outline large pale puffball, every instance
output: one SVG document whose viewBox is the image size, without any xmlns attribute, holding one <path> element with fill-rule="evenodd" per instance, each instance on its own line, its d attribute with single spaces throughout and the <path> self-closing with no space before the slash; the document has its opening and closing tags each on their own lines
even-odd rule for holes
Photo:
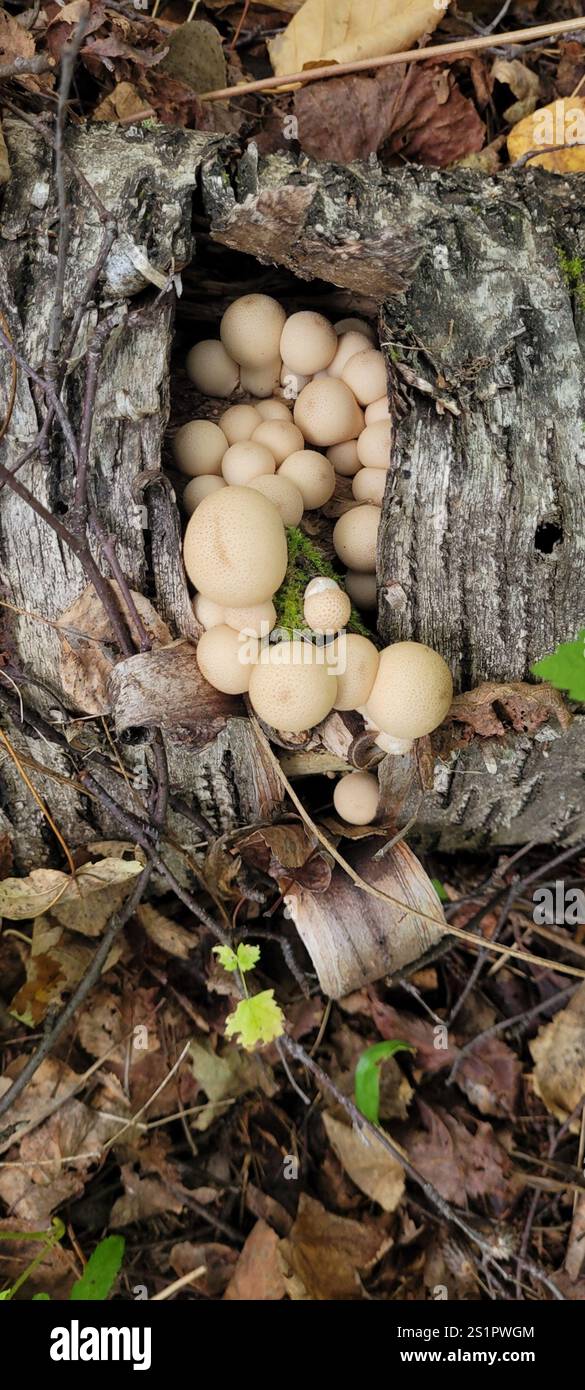
<svg viewBox="0 0 585 1390">
<path fill-rule="evenodd" d="M 296 639 L 265 647 L 257 664 L 253 667 L 250 680 L 249 696 L 254 712 L 267 724 L 286 733 L 299 733 L 320 723 L 332 709 L 337 695 L 337 681 L 325 660 L 325 648 Z"/>
<path fill-rule="evenodd" d="M 244 641 L 238 632 L 226 624 L 220 624 L 205 631 L 199 639 L 196 655 L 199 668 L 205 679 L 216 689 L 226 694 L 235 695 L 244 693 L 248 690 L 252 666 L 250 659 L 250 643 L 255 639 L 249 638 Z M 254 655 L 258 654 L 256 643 Z"/>
<path fill-rule="evenodd" d="M 356 317 L 348 317 L 338 321 L 334 326 L 336 335 L 340 336 L 349 332 L 357 332 L 367 337 L 371 343 L 376 343 L 376 336 L 374 331 L 367 322 Z"/>
<path fill-rule="evenodd" d="M 254 430 L 261 423 L 261 417 L 258 411 L 254 406 L 247 404 L 236 404 L 228 409 L 220 418 L 219 423 L 227 441 L 226 447 L 250 439 Z"/>
<path fill-rule="evenodd" d="M 251 633 L 258 637 L 266 637 L 275 626 L 277 617 L 276 610 L 272 599 L 260 604 L 243 607 L 226 607 L 224 620 L 227 625 L 239 632 Z"/>
<path fill-rule="evenodd" d="M 338 339 L 337 351 L 327 370 L 328 374 L 339 379 L 348 361 L 359 352 L 371 349 L 371 341 L 363 334 L 352 331 L 341 335 Z"/>
<path fill-rule="evenodd" d="M 232 445 L 224 455 L 222 463 L 222 471 L 223 477 L 228 485 L 246 486 L 255 478 L 264 474 L 273 474 L 276 469 L 276 464 L 272 453 L 263 445 L 251 439 Z"/>
<path fill-rule="evenodd" d="M 327 451 L 327 457 L 333 465 L 335 471 L 339 476 L 352 477 L 358 472 L 361 467 L 357 452 L 357 440 L 350 440 L 330 447 Z"/>
<path fill-rule="evenodd" d="M 294 406 L 294 420 L 308 443 L 326 448 L 357 437 L 363 427 L 363 415 L 349 387 L 343 381 L 325 376 L 310 382 L 301 392 Z"/>
<path fill-rule="evenodd" d="M 377 676 L 366 704 L 366 714 L 377 729 L 398 739 L 411 740 L 429 733 L 443 721 L 450 707 L 453 696 L 453 684 L 449 668 L 440 654 L 423 644 L 409 641 L 392 644 L 381 653 Z"/>
<path fill-rule="evenodd" d="M 378 671 L 379 654 L 372 641 L 360 634 L 346 633 L 335 645 L 336 670 L 338 687 L 335 708 L 339 710 L 356 710 L 365 705 L 370 694 Z"/>
<path fill-rule="evenodd" d="M 262 420 L 277 419 L 291 422 L 292 417 L 291 412 L 292 401 L 289 405 L 284 399 L 268 398 L 254 402 L 254 407 Z"/>
<path fill-rule="evenodd" d="M 224 479 L 213 474 L 192 478 L 185 488 L 181 500 L 182 508 L 187 515 L 191 516 L 204 498 L 226 486 Z"/>
<path fill-rule="evenodd" d="M 273 596 L 284 579 L 288 561 L 286 537 L 282 520 L 275 506 L 259 492 L 245 487 L 229 486 L 203 500 L 189 521 L 184 539 L 184 555 L 185 567 L 190 580 L 200 593 L 225 606 L 239 606 L 262 603 Z"/>
<path fill-rule="evenodd" d="M 177 432 L 172 441 L 172 450 L 178 470 L 191 477 L 213 474 L 219 475 L 221 471 L 221 461 L 228 445 L 227 437 L 219 426 L 208 420 L 199 419 L 186 422 Z"/>
<path fill-rule="evenodd" d="M 226 310 L 220 323 L 220 336 L 226 350 L 233 359 L 245 368 L 261 368 L 273 363 L 279 356 L 279 343 L 286 316 L 283 307 L 274 299 L 266 295 L 253 293 L 237 298 Z"/>
<path fill-rule="evenodd" d="M 369 425 L 364 429 L 358 438 L 357 445 L 358 456 L 363 467 L 369 469 L 374 468 L 382 470 L 387 470 L 390 464 L 390 455 L 393 433 L 392 423 L 390 419 L 380 419 Z"/>
<path fill-rule="evenodd" d="M 288 477 L 282 476 L 280 472 L 275 475 L 262 475 L 252 480 L 248 486 L 262 493 L 275 505 L 281 516 L 285 526 L 297 526 L 302 519 L 304 508 L 303 497 L 298 487 Z"/>
<path fill-rule="evenodd" d="M 314 450 L 298 450 L 288 456 L 280 466 L 278 476 L 293 482 L 302 495 L 304 508 L 310 510 L 323 506 L 333 495 L 335 488 L 335 472 L 329 460 Z"/>
<path fill-rule="evenodd" d="M 233 394 L 239 382 L 239 368 L 236 362 L 230 357 L 222 343 L 216 340 L 202 340 L 189 351 L 186 361 L 186 368 L 189 378 L 201 394 L 211 397 L 225 398 Z"/>
<path fill-rule="evenodd" d="M 289 419 L 288 421 L 282 420 L 268 420 L 260 421 L 253 433 L 252 440 L 268 448 L 275 460 L 277 465 L 281 464 L 288 456 L 294 452 L 304 449 L 304 438 L 299 428 Z"/>
<path fill-rule="evenodd" d="M 343 563 L 351 569 L 374 574 L 376 567 L 377 538 L 381 512 L 379 507 L 367 504 L 350 509 L 339 518 L 333 530 L 333 543 L 336 553 Z"/>
<path fill-rule="evenodd" d="M 373 504 L 381 508 L 385 490 L 387 475 L 386 471 L 380 468 L 361 468 L 352 481 L 352 492 L 356 502 Z"/>
<path fill-rule="evenodd" d="M 336 353 L 338 342 L 333 325 L 322 315 L 313 311 L 303 311 L 292 314 L 285 322 L 280 339 L 280 353 L 284 366 L 294 372 L 309 377 L 315 373 L 328 367 Z"/>
<path fill-rule="evenodd" d="M 351 357 L 344 367 L 342 374 L 342 379 L 351 390 L 360 405 L 365 406 L 380 398 L 386 391 L 386 369 L 383 354 L 378 350 L 372 348 Z"/>
<path fill-rule="evenodd" d="M 241 367 L 240 382 L 242 390 L 258 398 L 270 398 L 279 388 L 281 363 L 279 358 L 268 364 L 256 367 Z"/>
<path fill-rule="evenodd" d="M 322 634 L 332 634 L 340 631 L 346 626 L 351 614 L 351 602 L 348 596 L 332 578 L 318 576 L 309 582 L 304 592 L 304 617 L 309 629 Z"/>
</svg>

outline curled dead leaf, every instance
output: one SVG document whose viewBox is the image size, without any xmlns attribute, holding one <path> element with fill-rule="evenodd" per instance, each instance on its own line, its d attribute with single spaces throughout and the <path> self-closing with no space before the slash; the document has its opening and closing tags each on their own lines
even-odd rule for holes
<svg viewBox="0 0 585 1390">
<path fill-rule="evenodd" d="M 405 1185 L 404 1170 L 401 1164 L 386 1150 L 381 1142 L 370 1134 L 361 1134 L 358 1130 L 327 1114 L 323 1114 L 323 1121 L 327 1136 L 344 1170 L 362 1193 L 390 1213 L 396 1210 L 403 1196 Z"/>
<path fill-rule="evenodd" d="M 344 63 L 358 59 L 383 55 L 411 48 L 423 34 L 431 34 L 444 16 L 451 0 L 438 6 L 431 0 L 371 0 L 364 14 L 363 0 L 306 0 L 284 31 L 268 44 L 270 58 L 275 74 L 281 76 L 324 61 Z"/>
<path fill-rule="evenodd" d="M 89 714 L 107 714 L 111 708 L 107 689 L 109 676 L 115 665 L 115 648 L 114 635 L 107 615 L 92 585 L 88 585 L 80 596 L 58 619 L 60 647 L 60 672 L 63 691 L 76 707 Z M 136 608 L 155 647 L 165 646 L 171 642 L 171 633 L 148 600 L 139 593 L 131 590 Z M 123 612 L 119 587 L 115 581 L 109 583 Z M 128 614 L 127 616 L 134 637 L 138 636 Z"/>
<path fill-rule="evenodd" d="M 585 1092 L 585 983 L 578 988 L 566 1008 L 561 1011 L 548 1023 L 541 1027 L 537 1036 L 530 1044 L 530 1050 L 536 1065 L 531 1079 L 534 1089 L 550 1112 L 562 1122 L 571 1114 Z M 576 1120 L 573 1128 L 578 1131 L 581 1120 Z"/>
</svg>

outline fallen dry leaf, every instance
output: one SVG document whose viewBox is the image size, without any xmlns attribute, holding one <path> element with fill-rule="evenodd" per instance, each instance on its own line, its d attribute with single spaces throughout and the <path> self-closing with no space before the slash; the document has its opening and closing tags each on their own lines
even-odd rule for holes
<svg viewBox="0 0 585 1390">
<path fill-rule="evenodd" d="M 124 81 L 117 84 L 113 91 L 106 95 L 93 110 L 92 121 L 113 121 L 126 124 L 137 123 L 152 116 L 152 108 L 143 98 L 135 85 L 130 82 Z"/>
<path fill-rule="evenodd" d="M 503 114 L 505 119 L 509 124 L 514 125 L 528 116 L 535 110 L 540 92 L 540 80 L 538 74 L 518 60 L 497 59 L 492 66 L 491 75 L 494 80 L 509 87 L 518 100 L 507 108 Z"/>
<path fill-rule="evenodd" d="M 224 1045 L 221 1056 L 213 1051 L 209 1043 L 203 1043 L 193 1040 L 188 1054 L 194 1077 L 210 1102 L 198 1115 L 192 1117 L 191 1124 L 196 1130 L 205 1131 L 225 1110 L 224 1102 L 232 1100 L 249 1091 L 258 1089 L 268 1096 L 272 1096 L 277 1089 L 273 1074 L 265 1060 L 261 1056 L 246 1054 L 234 1044 Z"/>
<path fill-rule="evenodd" d="M 510 162 L 514 163 L 529 152 L 550 148 L 550 153 L 537 154 L 530 161 L 530 167 L 540 166 L 558 174 L 580 173 L 585 171 L 585 98 L 578 96 L 570 96 L 538 109 L 516 124 L 508 136 L 507 143 Z M 551 148 L 555 146 L 564 147 L 559 149 Z"/>
<path fill-rule="evenodd" d="M 306 66 L 324 62 L 350 62 L 357 59 L 379 56 L 412 48 L 423 34 L 432 33 L 448 9 L 449 0 L 439 7 L 431 0 L 306 0 L 284 31 L 267 45 L 275 74 L 279 76 L 301 70 Z"/>
<path fill-rule="evenodd" d="M 148 938 L 163 951 L 174 957 L 184 960 L 188 959 L 196 944 L 196 940 L 187 928 L 167 917 L 150 904 L 141 904 L 137 909 L 135 916 Z"/>
<path fill-rule="evenodd" d="M 161 71 L 182 82 L 197 93 L 223 88 L 227 85 L 227 67 L 220 35 L 214 25 L 204 20 L 195 20 L 177 26 L 169 37 L 168 51 L 161 64 Z"/>
<path fill-rule="evenodd" d="M 328 1212 L 323 1205 L 305 1194 L 301 1194 L 296 1219 L 289 1237 L 280 1241 L 279 1250 L 287 1293 L 292 1300 L 314 1299 L 319 1301 L 353 1299 L 358 1299 L 364 1296 L 359 1273 L 369 1270 L 390 1246 L 389 1239 L 373 1227 Z"/>
<path fill-rule="evenodd" d="M 566 1008 L 561 1011 L 548 1023 L 541 1027 L 536 1038 L 530 1044 L 530 1051 L 536 1064 L 532 1079 L 534 1089 L 549 1111 L 558 1119 L 565 1120 L 572 1112 L 585 1092 L 585 982 L 576 991 Z M 574 1127 L 577 1131 L 580 1122 L 576 1121 Z"/>
<path fill-rule="evenodd" d="M 369 1134 L 363 1135 L 353 1128 L 325 1113 L 323 1121 L 327 1135 L 344 1170 L 362 1193 L 390 1213 L 395 1211 L 403 1196 L 405 1184 L 403 1167 L 383 1146 L 381 1142 Z"/>
<path fill-rule="evenodd" d="M 0 883 L 0 916 L 13 920 L 36 918 L 50 909 L 53 919 L 61 924 L 90 937 L 98 936 L 115 910 L 119 907 L 130 890 L 133 879 L 143 870 L 143 864 L 135 859 L 106 858 L 97 862 L 83 865 L 77 870 L 75 878 L 61 871 L 42 868 L 34 870 L 25 878 L 9 878 Z"/>
<path fill-rule="evenodd" d="M 77 1099 L 70 1099 L 43 1123 L 22 1138 L 19 1145 L 9 1149 L 4 1162 L 14 1166 L 0 1167 L 0 1197 L 7 1205 L 13 1218 L 45 1223 L 58 1206 L 81 1194 L 88 1173 L 100 1160 L 105 1142 L 119 1126 L 118 1122 L 101 1116 Z"/>
<path fill-rule="evenodd" d="M 468 1198 L 488 1197 L 496 1211 L 501 1211 L 509 1205 L 516 1191 L 512 1173 L 512 1163 L 506 1152 L 498 1142 L 489 1123 L 476 1121 L 469 1116 L 466 1123 L 443 1110 L 433 1109 L 419 1099 L 418 1104 L 424 1128 L 407 1138 L 406 1145 L 410 1159 L 426 1178 L 431 1181 L 445 1199 L 460 1207 L 466 1207 Z"/>
<path fill-rule="evenodd" d="M 505 721 L 515 732 L 532 734 L 552 716 L 556 719 L 562 729 L 567 729 L 572 721 L 572 716 L 561 693 L 545 682 L 537 685 L 530 685 L 524 682 L 502 683 L 489 681 L 482 684 L 454 698 L 447 720 L 468 725 L 473 732 L 483 737 L 500 737 L 507 732 Z"/>
<path fill-rule="evenodd" d="M 10 1003 L 10 1011 L 19 1020 L 31 1027 L 36 1027 L 46 1017 L 47 1011 L 61 1003 L 65 994 L 74 988 L 85 972 L 93 959 L 94 949 L 84 942 L 77 939 L 60 925 L 52 922 L 49 917 L 42 916 L 35 919 L 31 942 L 31 950 L 26 965 L 26 980 Z M 123 949 L 123 942 L 119 939 L 112 947 L 104 967 L 104 971 L 110 970 L 119 959 Z"/>
<path fill-rule="evenodd" d="M 514 1053 L 501 1038 L 487 1036 L 464 1055 L 456 1073 L 456 1083 L 480 1113 L 501 1117 L 515 1114 L 522 1068 Z M 429 1075 L 452 1066 L 459 1054 L 459 1048 L 452 1037 L 448 1037 L 446 1028 L 398 1011 L 382 1002 L 372 993 L 369 1012 L 383 1039 L 400 1038 L 415 1047 L 414 1066 Z"/>
<path fill-rule="evenodd" d="M 403 65 L 382 70 L 374 76 L 353 75 L 307 84 L 295 92 L 294 109 L 298 122 L 298 139 L 303 150 L 314 158 L 345 163 L 358 159 L 365 159 L 380 148 L 391 128 L 395 97 L 401 85 L 404 69 Z M 351 108 L 352 121 L 345 120 L 345 113 Z"/>
<path fill-rule="evenodd" d="M 184 1204 L 158 1177 L 140 1177 L 131 1164 L 121 1165 L 120 1174 L 125 1193 L 115 1201 L 110 1214 L 109 1224 L 115 1230 L 138 1221 L 142 1221 L 163 1213 L 181 1214 Z"/>
<path fill-rule="evenodd" d="M 267 874 L 281 884 L 297 883 L 315 892 L 324 892 L 331 880 L 332 866 L 330 860 L 300 822 L 290 822 L 256 829 L 237 839 L 234 844 L 245 862 Z"/>
<path fill-rule="evenodd" d="M 256 1223 L 246 1240 L 229 1283 L 225 1291 L 224 1298 L 229 1301 L 278 1301 L 286 1295 L 286 1289 L 279 1257 L 279 1237 L 264 1220 L 260 1219 Z"/>
<path fill-rule="evenodd" d="M 76 707 L 90 714 L 108 713 L 111 707 L 107 691 L 108 680 L 115 663 L 115 646 L 114 635 L 107 615 L 92 585 L 88 585 L 78 599 L 58 619 L 60 647 L 60 672 L 63 690 Z M 149 601 L 137 592 L 131 591 L 138 612 L 155 648 L 171 643 L 171 634 Z M 119 587 L 113 580 L 109 582 L 123 611 Z M 136 630 L 128 618 L 133 634 L 137 638 Z"/>
</svg>

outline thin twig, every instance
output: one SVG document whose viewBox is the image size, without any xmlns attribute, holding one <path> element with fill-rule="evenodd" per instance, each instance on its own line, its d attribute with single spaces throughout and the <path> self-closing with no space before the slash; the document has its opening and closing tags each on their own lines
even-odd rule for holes
<svg viewBox="0 0 585 1390">
<path fill-rule="evenodd" d="M 294 84 L 305 85 L 310 82 L 343 76 L 350 73 L 379 69 L 398 64 L 425 61 L 436 62 L 446 58 L 502 46 L 510 43 L 519 44 L 556 35 L 571 34 L 585 28 L 585 18 L 568 21 L 564 21 L 498 34 L 496 40 L 490 35 L 405 51 L 382 56 L 362 59 L 347 63 L 331 64 L 206 92 L 199 96 L 202 101 L 228 100 L 251 92 L 268 91 L 280 91 Z"/>
</svg>

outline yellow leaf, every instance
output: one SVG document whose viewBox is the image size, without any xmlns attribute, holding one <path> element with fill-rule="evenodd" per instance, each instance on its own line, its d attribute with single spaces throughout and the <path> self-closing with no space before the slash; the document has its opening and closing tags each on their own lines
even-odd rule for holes
<svg viewBox="0 0 585 1390">
<path fill-rule="evenodd" d="M 436 4 L 434 0 L 306 0 L 284 31 L 268 45 L 274 73 L 279 76 L 301 70 L 306 66 L 323 61 L 343 63 L 363 58 L 376 57 L 411 48 L 423 34 L 432 32 L 448 8 L 450 0 Z"/>
<path fill-rule="evenodd" d="M 516 124 L 508 136 L 507 144 L 510 160 L 513 164 L 524 155 L 534 150 L 552 148 L 550 153 L 538 154 L 529 161 L 529 167 L 539 165 L 553 172 L 563 174 L 585 172 L 585 99 L 580 97 L 567 97 L 540 108 Z M 563 146 L 560 150 L 550 147 Z"/>
<path fill-rule="evenodd" d="M 74 878 L 60 871 L 44 868 L 34 870 L 25 878 L 6 878 L 0 885 L 0 917 L 16 920 L 35 918 L 51 908 L 53 918 L 63 925 L 91 936 L 99 935 L 110 915 L 120 905 L 130 888 L 132 879 L 142 871 L 143 865 L 135 859 L 129 860 L 108 858 L 97 862 L 83 865 Z"/>
</svg>

